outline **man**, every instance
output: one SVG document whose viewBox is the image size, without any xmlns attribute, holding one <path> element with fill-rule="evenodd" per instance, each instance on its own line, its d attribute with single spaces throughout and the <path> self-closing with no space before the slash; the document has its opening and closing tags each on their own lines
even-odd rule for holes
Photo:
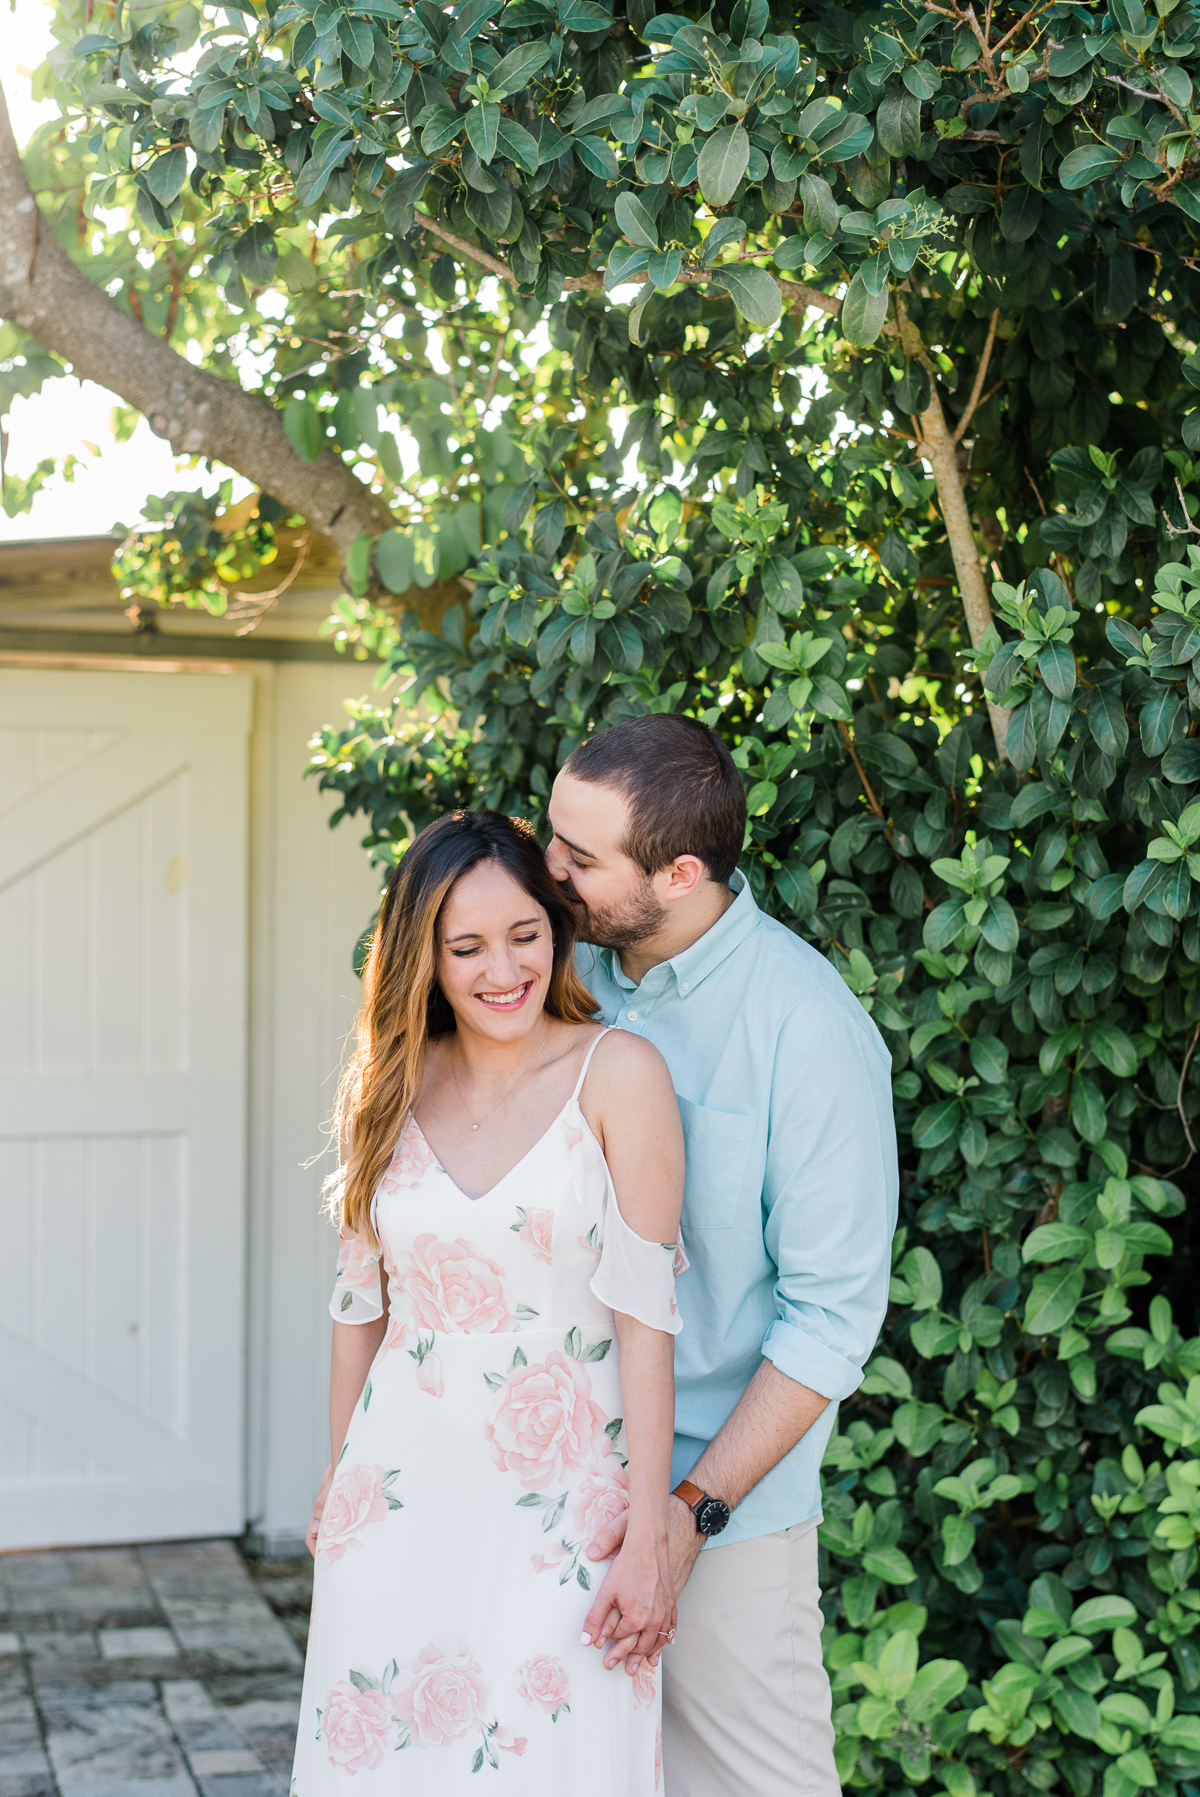
<svg viewBox="0 0 1200 1797">
<path fill-rule="evenodd" d="M 678 1286 L 684 1328 L 677 1339 L 671 1554 L 679 1598 L 677 1640 L 663 1652 L 664 1760 L 670 1797 L 837 1797 L 829 1687 L 821 1662 L 816 1550 L 820 1465 L 840 1400 L 856 1390 L 885 1312 L 898 1186 L 888 1053 L 876 1029 L 828 960 L 756 907 L 748 883 L 734 871 L 746 828 L 743 784 L 724 744 L 696 720 L 656 714 L 626 722 L 579 745 L 565 765 L 551 793 L 549 866 L 575 903 L 584 942 L 580 966 L 606 1020 L 654 1041 L 672 1070 L 688 1147 L 682 1238 L 692 1266 Z M 592 1544 L 593 1558 L 611 1555 L 623 1534 L 620 1519 Z M 593 1611 L 586 1624 L 594 1638 L 604 1619 Z"/>
</svg>

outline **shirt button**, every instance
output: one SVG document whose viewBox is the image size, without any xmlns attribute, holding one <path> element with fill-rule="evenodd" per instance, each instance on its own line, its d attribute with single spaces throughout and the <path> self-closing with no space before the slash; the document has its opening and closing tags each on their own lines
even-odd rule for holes
<svg viewBox="0 0 1200 1797">
<path fill-rule="evenodd" d="M 683 993 L 687 993 L 690 989 L 689 983 L 684 982 L 681 988 Z"/>
<path fill-rule="evenodd" d="M 632 1021 L 637 1019 L 638 1012 L 631 1010 L 627 1012 L 627 1018 Z"/>
</svg>

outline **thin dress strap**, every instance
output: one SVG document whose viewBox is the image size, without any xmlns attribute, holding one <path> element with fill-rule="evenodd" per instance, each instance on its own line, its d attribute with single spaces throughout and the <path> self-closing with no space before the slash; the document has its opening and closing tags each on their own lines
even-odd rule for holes
<svg viewBox="0 0 1200 1797">
<path fill-rule="evenodd" d="M 572 1101 L 578 1100 L 591 1060 L 596 1048 L 603 1039 L 616 1026 L 610 1025 L 605 1027 L 593 1041 L 584 1059 L 576 1086 L 571 1096 Z"/>
</svg>

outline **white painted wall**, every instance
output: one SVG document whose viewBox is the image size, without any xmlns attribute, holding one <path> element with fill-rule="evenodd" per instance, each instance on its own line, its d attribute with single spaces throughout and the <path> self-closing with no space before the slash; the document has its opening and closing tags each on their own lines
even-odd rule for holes
<svg viewBox="0 0 1200 1797">
<path fill-rule="evenodd" d="M 321 1152 L 338 1069 L 357 1005 L 359 985 L 351 966 L 352 949 L 378 903 L 379 879 L 359 844 L 365 828 L 359 820 L 345 820 L 331 832 L 326 821 L 338 802 L 301 777 L 309 755 L 308 740 L 317 724 L 343 719 L 342 701 L 363 695 L 369 674 L 359 663 L 337 667 L 284 662 L 260 678 L 261 722 L 254 737 L 252 960 L 251 1199 L 249 1519 L 269 1550 L 287 1550 L 302 1536 L 328 1452 L 327 1390 L 330 1325 L 327 1308 L 336 1263 L 336 1236 L 319 1207 L 320 1183 L 337 1162 L 331 1151 L 310 1168 L 303 1163 Z"/>
</svg>

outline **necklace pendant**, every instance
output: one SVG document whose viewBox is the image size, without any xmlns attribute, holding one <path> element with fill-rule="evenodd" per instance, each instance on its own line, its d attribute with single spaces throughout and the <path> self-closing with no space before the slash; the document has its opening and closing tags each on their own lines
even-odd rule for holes
<svg viewBox="0 0 1200 1797">
<path fill-rule="evenodd" d="M 479 1130 L 479 1124 L 473 1122 L 472 1127 L 473 1132 Z"/>
</svg>

